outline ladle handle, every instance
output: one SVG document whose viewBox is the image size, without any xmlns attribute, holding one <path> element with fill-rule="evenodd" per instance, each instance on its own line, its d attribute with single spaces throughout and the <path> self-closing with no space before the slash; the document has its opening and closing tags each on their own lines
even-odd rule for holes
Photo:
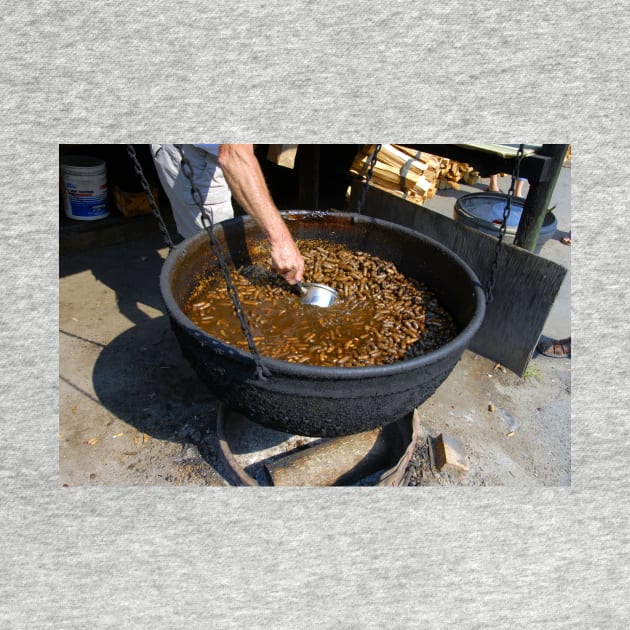
<svg viewBox="0 0 630 630">
<path fill-rule="evenodd" d="M 303 286 L 301 282 L 297 282 L 296 285 L 295 285 L 299 293 L 299 294 L 303 296 L 307 294 L 307 291 Z"/>
</svg>

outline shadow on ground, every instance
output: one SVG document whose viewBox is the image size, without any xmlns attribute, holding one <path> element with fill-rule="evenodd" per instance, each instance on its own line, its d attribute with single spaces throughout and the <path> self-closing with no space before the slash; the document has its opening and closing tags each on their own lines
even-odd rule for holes
<svg viewBox="0 0 630 630">
<path fill-rule="evenodd" d="M 94 390 L 101 404 L 113 414 L 139 431 L 158 439 L 178 442 L 199 444 L 208 430 L 214 428 L 217 402 L 182 357 L 165 315 L 145 322 L 128 330 L 103 347 L 94 366 L 93 379 Z"/>
<path fill-rule="evenodd" d="M 150 437 L 184 445 L 194 444 L 208 461 L 212 456 L 205 444 L 216 429 L 216 414 L 218 403 L 183 357 L 172 331 L 159 290 L 159 278 L 164 259 L 159 250 L 163 248 L 159 234 L 128 245 L 100 248 L 96 251 L 76 252 L 60 258 L 60 279 L 88 272 L 81 290 L 88 288 L 81 310 L 73 309 L 76 320 L 62 323 L 60 337 L 80 341 L 82 349 L 91 344 L 100 348 L 92 370 L 92 381 L 96 402 L 124 422 Z M 109 330 L 114 336 L 124 320 L 110 318 L 107 295 L 97 288 L 102 284 L 113 292 L 117 310 L 132 326 L 105 344 L 95 340 L 110 338 Z M 73 370 L 65 370 L 68 374 L 60 376 L 66 384 L 93 400 L 94 395 L 84 391 L 75 383 L 81 379 L 73 378 Z M 81 363 L 69 362 L 75 371 L 81 369 Z M 70 298 L 79 304 L 82 296 Z"/>
</svg>

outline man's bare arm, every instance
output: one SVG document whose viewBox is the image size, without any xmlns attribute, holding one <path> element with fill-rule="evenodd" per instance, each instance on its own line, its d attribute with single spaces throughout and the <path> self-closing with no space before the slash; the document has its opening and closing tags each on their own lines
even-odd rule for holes
<svg viewBox="0 0 630 630">
<path fill-rule="evenodd" d="M 263 231 L 270 243 L 272 262 L 277 271 L 291 284 L 302 281 L 304 261 L 287 227 L 271 197 L 261 169 L 251 144 L 221 144 L 219 151 L 219 164 L 235 199 L 249 215 L 253 218 Z"/>
</svg>

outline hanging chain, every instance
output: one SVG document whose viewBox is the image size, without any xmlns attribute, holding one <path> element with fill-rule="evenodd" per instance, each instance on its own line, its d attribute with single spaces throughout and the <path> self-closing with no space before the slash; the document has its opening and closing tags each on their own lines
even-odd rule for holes
<svg viewBox="0 0 630 630">
<path fill-rule="evenodd" d="M 184 153 L 182 145 L 175 145 L 180 154 L 182 171 L 190 183 L 192 197 L 201 213 L 201 222 L 209 237 L 211 250 L 216 257 L 222 274 L 226 283 L 228 293 L 233 302 L 234 308 L 251 353 L 254 359 L 256 366 L 257 375 L 260 380 L 266 380 L 269 375 L 267 368 L 263 365 L 261 356 L 256 345 L 243 308 L 239 298 L 237 289 L 231 279 L 229 268 L 225 260 L 222 247 L 213 230 L 214 222 L 212 209 L 205 208 L 201 194 L 194 180 L 194 172 L 190 162 Z"/>
<path fill-rule="evenodd" d="M 377 159 L 378 154 L 382 146 L 381 144 L 376 144 L 371 156 L 366 160 L 367 170 L 364 183 L 362 187 L 360 197 L 357 206 L 356 211 L 359 215 L 362 213 L 368 188 Z"/>
<path fill-rule="evenodd" d="M 511 205 L 514 194 L 516 182 L 519 179 L 520 165 L 524 155 L 524 145 L 520 144 L 518 149 L 512 174 L 510 187 L 508 191 L 508 195 L 504 209 L 502 221 L 499 232 L 499 237 L 495 246 L 495 253 L 487 286 L 486 293 L 486 303 L 489 304 L 494 301 L 494 296 L 493 292 L 495 285 L 499 257 L 502 247 L 502 242 L 506 232 L 508 219 L 511 211 Z"/>
<path fill-rule="evenodd" d="M 158 225 L 164 239 L 169 249 L 169 251 L 173 249 L 174 245 L 170 235 L 151 190 L 150 186 L 145 176 L 142 168 L 140 164 L 134 147 L 132 144 L 127 144 L 127 152 L 133 163 L 134 169 L 140 179 L 143 189 L 146 194 L 154 216 L 155 216 L 158 221 Z"/>
</svg>

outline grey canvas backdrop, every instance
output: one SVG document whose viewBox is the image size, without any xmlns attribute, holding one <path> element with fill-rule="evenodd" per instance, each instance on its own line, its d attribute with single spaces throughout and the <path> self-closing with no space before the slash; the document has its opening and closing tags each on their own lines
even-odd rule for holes
<svg viewBox="0 0 630 630">
<path fill-rule="evenodd" d="M 628 626 L 628 496 L 627 343 L 628 53 L 628 3 L 550 2 L 511 3 L 301 2 L 54 2 L 42 0 L 6 5 L 1 22 L 2 78 L 2 289 L 0 439 L 0 628 L 371 628 L 442 627 L 619 628 Z M 58 483 L 58 143 L 206 141 L 222 142 L 515 142 L 571 142 L 573 147 L 572 273 L 572 484 L 570 488 L 508 489 L 349 489 L 60 488 Z"/>
</svg>

